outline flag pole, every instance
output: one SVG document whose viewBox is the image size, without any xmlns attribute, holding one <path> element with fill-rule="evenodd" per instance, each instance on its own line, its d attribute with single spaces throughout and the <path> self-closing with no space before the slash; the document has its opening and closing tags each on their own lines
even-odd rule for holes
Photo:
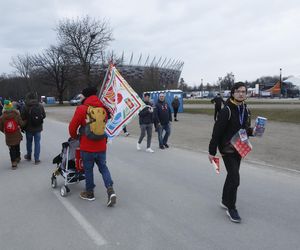
<svg viewBox="0 0 300 250">
<path fill-rule="evenodd" d="M 105 77 L 102 84 L 100 91 L 98 95 L 99 99 L 101 98 L 101 95 L 103 91 L 105 83 L 106 83 L 106 81 L 108 73 L 109 72 L 112 65 L 110 61 L 109 64 L 109 65 L 105 75 Z"/>
</svg>

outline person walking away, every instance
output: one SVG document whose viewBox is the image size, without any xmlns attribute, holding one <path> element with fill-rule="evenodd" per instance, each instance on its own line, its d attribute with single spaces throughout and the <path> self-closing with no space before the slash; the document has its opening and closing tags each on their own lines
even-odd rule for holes
<svg viewBox="0 0 300 250">
<path fill-rule="evenodd" d="M 0 117 L 2 114 L 3 106 L 2 102 L 2 98 L 0 96 Z"/>
<path fill-rule="evenodd" d="M 147 131 L 147 147 L 146 152 L 152 153 L 154 152 L 151 148 L 152 129 L 153 125 L 153 109 L 152 104 L 150 101 L 150 95 L 149 93 L 145 93 L 144 96 L 144 102 L 146 105 L 146 106 L 139 114 L 139 122 L 141 131 L 139 139 L 137 143 L 137 150 L 141 150 L 141 144 L 146 133 Z"/>
<path fill-rule="evenodd" d="M 108 118 L 108 114 L 103 104 L 96 95 L 98 90 L 94 87 L 89 87 L 82 90 L 82 93 L 85 98 L 82 102 L 82 104 L 76 108 L 74 115 L 69 125 L 69 133 L 71 137 L 75 139 L 79 137 L 80 141 L 80 151 L 85 174 L 85 191 L 80 192 L 80 198 L 91 201 L 95 200 L 94 191 L 95 186 L 94 181 L 94 176 L 93 172 L 94 164 L 96 163 L 101 174 L 106 188 L 108 197 L 107 206 L 110 207 L 116 203 L 116 195 L 113 186 L 113 181 L 109 170 L 106 164 L 106 155 L 107 139 L 105 135 L 105 126 Z M 77 132 L 79 128 L 79 135 Z"/>
<path fill-rule="evenodd" d="M 171 104 L 172 104 L 173 109 L 174 113 L 174 121 L 178 121 L 177 118 L 177 116 L 178 110 L 180 106 L 180 102 L 178 96 L 175 96 Z"/>
<path fill-rule="evenodd" d="M 216 93 L 218 94 L 212 99 L 211 98 L 211 103 L 215 103 L 214 121 L 216 121 L 218 113 L 221 111 L 222 107 L 222 102 L 224 106 L 225 104 L 225 103 L 220 93 Z"/>
<path fill-rule="evenodd" d="M 41 133 L 43 129 L 43 123 L 46 116 L 44 108 L 38 101 L 38 99 L 35 93 L 27 93 L 25 100 L 25 107 L 21 111 L 21 117 L 26 123 L 24 128 L 26 136 L 26 148 L 27 152 L 24 158 L 30 162 L 32 158 L 32 145 L 34 140 L 34 164 L 36 165 L 40 163 L 40 159 L 41 143 L 40 145 L 41 137 Z"/>
<path fill-rule="evenodd" d="M 253 135 L 253 130 L 250 126 L 251 117 L 250 116 L 250 112 L 245 103 L 246 95 L 247 91 L 246 86 L 243 82 L 236 82 L 231 89 L 231 95 L 227 102 L 225 107 L 221 110 L 214 125 L 212 135 L 209 146 L 209 161 L 212 162 L 213 158 L 216 154 L 218 148 L 222 156 L 227 172 L 227 174 L 223 189 L 222 200 L 220 205 L 227 210 L 226 212 L 231 221 L 239 223 L 241 219 L 236 208 L 237 190 L 240 183 L 240 177 L 239 172 L 241 160 L 241 156 L 230 143 L 231 138 L 237 133 L 239 133 L 241 138 L 242 133 L 246 137 Z"/>
<path fill-rule="evenodd" d="M 161 94 L 160 92 L 158 101 L 156 104 L 154 111 L 154 119 L 156 130 L 158 133 L 159 146 L 161 150 L 162 149 L 169 148 L 169 145 L 167 144 L 171 131 L 171 125 L 172 119 L 171 110 L 168 104 L 165 100 L 165 96 L 162 92 Z M 163 137 L 163 134 L 164 130 L 165 132 Z"/>
<path fill-rule="evenodd" d="M 24 124 L 22 120 L 19 112 L 14 108 L 12 103 L 8 100 L 4 101 L 3 113 L 0 118 L 0 129 L 5 135 L 6 143 L 9 148 L 10 157 L 13 171 L 17 168 L 17 164 L 20 162 L 21 158 L 20 147 L 20 143 L 22 139 L 21 129 L 20 129 Z"/>
</svg>

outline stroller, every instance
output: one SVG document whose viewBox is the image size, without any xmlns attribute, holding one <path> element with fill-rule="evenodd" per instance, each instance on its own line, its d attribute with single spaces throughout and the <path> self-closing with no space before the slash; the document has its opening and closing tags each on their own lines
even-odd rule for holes
<svg viewBox="0 0 300 250">
<path fill-rule="evenodd" d="M 64 185 L 61 187 L 60 192 L 61 196 L 64 197 L 70 192 L 68 185 L 77 183 L 85 179 L 84 171 L 82 161 L 80 157 L 79 142 L 78 140 L 72 139 L 71 138 L 66 142 L 62 143 L 62 150 L 60 154 L 56 156 L 53 160 L 53 164 L 57 164 L 56 168 L 52 174 L 51 179 L 51 187 L 56 189 L 57 183 L 57 176 L 61 175 L 64 179 Z"/>
</svg>

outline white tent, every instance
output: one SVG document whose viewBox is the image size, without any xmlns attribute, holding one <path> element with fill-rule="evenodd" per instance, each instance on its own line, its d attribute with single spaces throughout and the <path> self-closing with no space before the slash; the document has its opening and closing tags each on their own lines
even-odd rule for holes
<svg viewBox="0 0 300 250">
<path fill-rule="evenodd" d="M 293 77 L 290 77 L 287 79 L 282 82 L 288 83 L 291 83 L 296 86 L 299 87 L 300 87 L 300 77 L 296 77 L 292 76 Z"/>
</svg>

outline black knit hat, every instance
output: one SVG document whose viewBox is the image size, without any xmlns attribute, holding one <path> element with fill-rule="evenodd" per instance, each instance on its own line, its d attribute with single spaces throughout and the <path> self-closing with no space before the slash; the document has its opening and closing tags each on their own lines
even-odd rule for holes
<svg viewBox="0 0 300 250">
<path fill-rule="evenodd" d="M 82 93 L 85 98 L 89 97 L 93 95 L 96 95 L 97 93 L 97 88 L 95 87 L 89 87 L 84 89 L 83 88 Z"/>
</svg>

